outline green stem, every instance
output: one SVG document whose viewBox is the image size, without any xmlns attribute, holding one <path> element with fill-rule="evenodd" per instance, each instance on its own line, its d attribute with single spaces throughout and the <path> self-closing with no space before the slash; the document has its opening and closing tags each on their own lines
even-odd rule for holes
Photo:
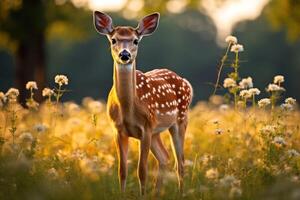
<svg viewBox="0 0 300 200">
<path fill-rule="evenodd" d="M 238 70 L 239 64 L 238 52 L 236 52 L 235 55 L 235 61 L 234 65 L 235 75 L 235 80 L 237 81 L 239 78 Z"/>
<path fill-rule="evenodd" d="M 255 100 L 255 95 L 253 95 L 252 98 L 252 105 L 254 109 L 256 105 Z"/>
<path fill-rule="evenodd" d="M 227 58 L 228 53 L 231 45 L 232 43 L 230 42 L 227 47 L 225 55 L 222 57 L 220 66 L 218 72 L 217 78 L 214 89 L 213 95 L 215 95 L 217 88 L 219 84 L 220 75 L 224 64 Z"/>
<path fill-rule="evenodd" d="M 234 105 L 236 111 L 237 109 L 237 92 L 235 90 L 234 95 Z"/>
</svg>

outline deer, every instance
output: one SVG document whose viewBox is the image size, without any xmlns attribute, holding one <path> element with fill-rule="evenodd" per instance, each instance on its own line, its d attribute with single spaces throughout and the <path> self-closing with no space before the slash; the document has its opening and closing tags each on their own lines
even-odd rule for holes
<svg viewBox="0 0 300 200">
<path fill-rule="evenodd" d="M 146 190 L 148 156 L 151 151 L 158 163 L 158 173 L 155 187 L 158 192 L 163 180 L 163 175 L 170 158 L 169 154 L 160 137 L 161 132 L 168 130 L 171 136 L 173 152 L 174 151 L 179 190 L 182 192 L 183 188 L 184 168 L 184 146 L 185 134 L 188 122 L 188 110 L 192 100 L 193 94 L 193 89 L 190 83 L 186 79 L 181 77 L 174 72 L 165 68 L 152 70 L 145 73 L 136 69 L 136 60 L 138 49 L 138 45 L 143 37 L 151 35 L 156 30 L 159 23 L 160 13 L 155 13 L 145 16 L 138 24 L 136 28 L 128 26 L 114 26 L 110 16 L 102 12 L 94 11 L 94 26 L 98 33 L 107 36 L 110 44 L 111 54 L 114 62 L 113 67 L 113 85 L 109 93 L 107 101 L 107 113 L 110 120 L 116 133 L 116 144 L 118 155 L 118 171 L 120 188 L 122 192 L 125 192 L 128 166 L 127 165 L 129 137 L 139 140 L 139 156 L 137 174 L 139 181 L 140 194 L 143 196 Z"/>
</svg>

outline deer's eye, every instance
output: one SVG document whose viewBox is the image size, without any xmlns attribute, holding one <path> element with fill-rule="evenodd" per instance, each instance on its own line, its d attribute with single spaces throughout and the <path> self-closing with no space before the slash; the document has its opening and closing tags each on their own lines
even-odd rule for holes
<svg viewBox="0 0 300 200">
<path fill-rule="evenodd" d="M 138 41 L 139 43 L 138 39 L 136 39 L 132 42 L 136 45 L 138 45 Z"/>
<path fill-rule="evenodd" d="M 116 44 L 116 39 L 111 39 L 111 43 L 114 44 Z"/>
</svg>

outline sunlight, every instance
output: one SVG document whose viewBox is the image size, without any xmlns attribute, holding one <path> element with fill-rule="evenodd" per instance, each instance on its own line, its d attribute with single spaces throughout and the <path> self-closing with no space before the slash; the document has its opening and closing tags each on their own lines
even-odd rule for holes
<svg viewBox="0 0 300 200">
<path fill-rule="evenodd" d="M 245 0 L 228 0 L 222 3 L 216 0 L 203 0 L 200 5 L 202 9 L 204 9 L 205 13 L 212 19 L 216 26 L 217 30 L 217 39 L 222 42 L 226 36 L 230 35 L 235 25 L 240 22 L 246 20 L 253 20 L 259 17 L 264 7 L 268 4 L 270 0 L 251 0 L 253 1 Z"/>
<path fill-rule="evenodd" d="M 110 0 L 105 1 L 101 0 L 102 1 L 96 0 L 73 0 L 71 1 L 75 4 L 74 5 L 79 7 L 83 5 L 87 5 L 88 8 L 92 10 L 110 11 L 112 11 L 112 12 L 121 10 L 123 8 L 127 1 L 125 0 Z"/>
</svg>

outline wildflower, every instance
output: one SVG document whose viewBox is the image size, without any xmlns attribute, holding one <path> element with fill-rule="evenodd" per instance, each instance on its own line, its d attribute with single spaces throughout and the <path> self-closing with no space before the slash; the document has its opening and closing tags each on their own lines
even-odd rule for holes
<svg viewBox="0 0 300 200">
<path fill-rule="evenodd" d="M 218 127 L 215 131 L 215 134 L 219 135 L 223 133 L 223 130 L 219 128 Z"/>
<path fill-rule="evenodd" d="M 59 175 L 56 169 L 54 168 L 50 168 L 47 172 L 47 173 L 50 179 L 51 178 L 53 180 L 57 179 L 59 176 Z"/>
<path fill-rule="evenodd" d="M 233 175 L 228 175 L 224 176 L 224 177 L 220 179 L 220 186 L 223 187 L 235 187 L 233 186 L 239 187 L 241 182 L 239 181 L 241 180 L 237 180 Z"/>
<path fill-rule="evenodd" d="M 243 45 L 239 44 L 234 44 L 233 46 L 232 44 L 231 51 L 231 52 L 235 52 L 236 53 L 244 51 Z"/>
<path fill-rule="evenodd" d="M 45 96 L 49 97 L 53 95 L 54 93 L 54 91 L 49 88 L 44 88 L 42 92 L 42 96 L 47 97 Z"/>
<path fill-rule="evenodd" d="M 28 142 L 32 142 L 33 141 L 33 137 L 31 133 L 27 132 L 23 133 L 19 136 L 20 141 L 25 143 Z"/>
<path fill-rule="evenodd" d="M 237 38 L 235 36 L 229 35 L 231 36 L 227 36 L 225 40 L 227 42 L 225 43 L 233 44 L 237 44 Z"/>
<path fill-rule="evenodd" d="M 287 152 L 287 153 L 289 156 L 290 157 L 299 157 L 300 155 L 298 151 L 294 149 L 289 149 Z"/>
<path fill-rule="evenodd" d="M 284 76 L 280 75 L 278 75 L 274 77 L 274 82 L 273 80 L 274 84 L 279 84 L 283 82 L 284 82 Z"/>
<path fill-rule="evenodd" d="M 271 104 L 271 100 L 268 98 L 264 98 L 258 101 L 258 105 L 260 108 L 265 107 L 270 104 Z"/>
<path fill-rule="evenodd" d="M 39 105 L 39 103 L 32 99 L 29 99 L 26 103 L 26 105 L 29 107 L 27 108 L 37 109 Z"/>
<path fill-rule="evenodd" d="M 251 95 L 251 96 L 258 95 L 260 94 L 260 90 L 257 88 L 251 88 L 248 90 Z"/>
<path fill-rule="evenodd" d="M 235 80 L 231 78 L 227 78 L 225 79 L 223 84 L 224 88 L 228 88 L 235 87 L 237 85 Z"/>
<path fill-rule="evenodd" d="M 38 132 L 42 133 L 40 132 L 45 132 L 47 130 L 47 126 L 46 126 L 42 124 L 36 124 L 33 128 L 34 131 Z"/>
<path fill-rule="evenodd" d="M 295 99 L 291 97 L 285 99 L 285 103 L 292 105 L 295 105 L 296 103 L 296 99 Z"/>
<path fill-rule="evenodd" d="M 269 84 L 266 90 L 269 92 L 278 91 L 284 91 L 286 90 L 282 87 L 275 84 Z"/>
<path fill-rule="evenodd" d="M 6 102 L 6 97 L 4 93 L 2 92 L 0 92 L 0 108 L 4 105 L 2 104 Z"/>
<path fill-rule="evenodd" d="M 242 190 L 238 187 L 232 187 L 229 193 L 229 198 L 233 199 L 241 196 L 242 194 Z"/>
<path fill-rule="evenodd" d="M 222 104 L 221 106 L 220 104 L 219 110 L 222 112 L 224 112 L 228 110 L 229 108 L 230 107 L 226 104 Z"/>
<path fill-rule="evenodd" d="M 64 75 L 56 75 L 55 78 L 55 83 L 59 84 L 59 86 L 66 85 L 68 85 L 68 78 Z"/>
<path fill-rule="evenodd" d="M 208 164 L 209 162 L 213 160 L 213 155 L 206 154 L 204 155 L 200 158 L 200 160 L 203 166 L 209 165 Z"/>
<path fill-rule="evenodd" d="M 193 161 L 189 160 L 185 160 L 184 165 L 190 167 L 194 165 Z"/>
<path fill-rule="evenodd" d="M 97 159 L 85 158 L 81 160 L 79 164 L 82 172 L 86 175 L 92 180 L 98 180 L 99 178 L 98 171 L 99 173 L 99 163 Z"/>
<path fill-rule="evenodd" d="M 6 95 L 10 101 L 15 101 L 19 95 L 19 90 L 15 88 L 11 88 L 6 92 L 5 96 Z"/>
<path fill-rule="evenodd" d="M 275 145 L 280 147 L 286 145 L 286 143 L 283 137 L 279 136 L 275 136 L 277 137 L 274 137 L 273 142 Z"/>
<path fill-rule="evenodd" d="M 276 126 L 272 125 L 267 125 L 261 128 L 261 132 L 268 133 L 274 133 L 276 129 Z"/>
<path fill-rule="evenodd" d="M 241 90 L 239 95 L 243 98 L 246 99 L 251 98 L 252 95 L 251 94 L 249 91 L 250 90 Z"/>
<path fill-rule="evenodd" d="M 93 100 L 89 102 L 87 106 L 89 107 L 87 108 L 91 111 L 90 112 L 94 113 L 98 113 L 102 111 L 100 110 L 102 110 L 104 106 L 100 101 L 95 101 Z"/>
<path fill-rule="evenodd" d="M 205 178 L 212 179 L 217 179 L 219 175 L 218 170 L 216 168 L 212 168 L 208 170 L 207 169 L 205 176 L 207 177 Z"/>
<path fill-rule="evenodd" d="M 243 89 L 252 88 L 253 86 L 252 78 L 250 77 L 246 78 L 245 78 L 240 81 L 239 86 L 242 90 Z"/>
<path fill-rule="evenodd" d="M 34 89 L 37 90 L 38 89 L 37 84 L 35 81 L 29 81 L 28 83 L 27 81 L 26 88 L 28 90 Z"/>
<path fill-rule="evenodd" d="M 213 119 L 212 122 L 214 124 L 219 124 L 219 119 Z"/>
<path fill-rule="evenodd" d="M 284 103 L 280 105 L 281 109 L 283 110 L 290 111 L 294 110 L 294 108 L 292 104 Z"/>
<path fill-rule="evenodd" d="M 170 171 L 164 173 L 164 177 L 169 181 L 176 181 L 177 179 L 177 177 L 175 173 Z"/>
<path fill-rule="evenodd" d="M 5 102 L 6 101 L 6 97 L 4 93 L 2 92 L 0 92 L 0 100 L 1 102 Z"/>
</svg>

